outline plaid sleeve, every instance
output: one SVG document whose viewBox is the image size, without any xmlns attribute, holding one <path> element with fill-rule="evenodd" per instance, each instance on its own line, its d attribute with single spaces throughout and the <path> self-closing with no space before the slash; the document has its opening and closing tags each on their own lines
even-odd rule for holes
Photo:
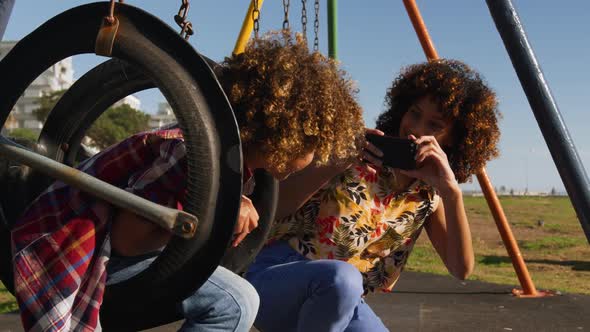
<svg viewBox="0 0 590 332">
<path fill-rule="evenodd" d="M 94 331 L 99 325 L 99 311 L 103 296 L 106 277 L 106 267 L 110 254 L 107 227 L 112 211 L 112 206 L 61 182 L 56 182 L 32 203 L 12 231 L 12 245 L 16 296 L 24 328 L 28 331 Z M 79 166 L 81 170 L 102 180 L 160 203 L 182 198 L 184 181 L 183 174 L 185 148 L 180 130 L 176 129 L 137 134 L 89 159 Z"/>
<path fill-rule="evenodd" d="M 154 161 L 148 165 L 142 168 L 130 177 L 127 185 L 126 190 L 156 203 L 178 209 L 182 209 L 182 203 L 186 194 L 186 146 L 181 138 L 163 140 L 159 145 Z"/>
</svg>

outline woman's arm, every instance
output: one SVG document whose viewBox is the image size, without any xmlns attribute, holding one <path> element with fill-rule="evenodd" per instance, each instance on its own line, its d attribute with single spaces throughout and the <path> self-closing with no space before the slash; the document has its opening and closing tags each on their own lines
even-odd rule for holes
<svg viewBox="0 0 590 332">
<path fill-rule="evenodd" d="M 470 229 L 464 207 L 461 191 L 457 184 L 456 189 L 452 189 L 447 192 L 441 192 L 441 200 L 438 207 L 428 219 L 425 225 L 426 231 L 433 246 L 443 261 L 449 272 L 455 277 L 462 280 L 466 279 L 472 272 L 474 267 L 474 256 Z"/>
<path fill-rule="evenodd" d="M 474 257 L 470 230 L 463 203 L 462 194 L 453 172 L 450 167 L 447 156 L 437 141 L 433 136 L 424 136 L 417 138 L 410 136 L 419 146 L 416 157 L 416 161 L 419 166 L 417 170 L 401 171 L 405 175 L 421 179 L 438 190 L 441 199 L 437 208 L 428 219 L 425 226 L 430 239 L 434 247 L 442 259 L 450 273 L 457 278 L 464 279 L 468 277 L 474 268 Z"/>
</svg>

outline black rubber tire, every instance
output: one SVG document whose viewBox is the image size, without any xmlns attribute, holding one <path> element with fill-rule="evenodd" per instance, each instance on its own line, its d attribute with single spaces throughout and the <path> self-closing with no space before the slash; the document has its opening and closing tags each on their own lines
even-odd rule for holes
<svg viewBox="0 0 590 332">
<path fill-rule="evenodd" d="M 49 115 L 40 135 L 39 142 L 48 157 L 72 166 L 76 158 L 80 144 L 86 131 L 97 118 L 113 103 L 130 94 L 154 87 L 153 83 L 136 69 L 122 60 L 112 59 L 97 66 L 77 80 L 58 102 Z M 278 182 L 267 172 L 257 171 L 254 176 L 256 185 L 251 197 L 260 217 L 258 227 L 247 236 L 237 248 L 228 248 L 220 264 L 238 274 L 244 272 L 263 246 L 270 231 L 274 217 L 278 198 Z M 28 199 L 33 199 L 49 185 L 51 180 L 41 172 L 33 170 L 29 177 L 28 185 L 33 193 Z M 211 67 L 216 65 L 213 61 L 204 57 Z M 69 146 L 67 150 L 60 148 L 65 144 Z"/>
<path fill-rule="evenodd" d="M 240 274 L 244 273 L 255 258 L 266 242 L 271 230 L 273 224 L 278 201 L 278 181 L 272 177 L 270 173 L 261 170 L 257 170 L 254 175 L 255 185 L 254 191 L 250 197 L 259 215 L 258 227 L 253 230 L 236 248 L 232 247 L 228 248 L 220 264 L 235 273 Z"/>
<path fill-rule="evenodd" d="M 180 318 L 175 304 L 196 290 L 216 268 L 232 235 L 233 223 L 238 213 L 241 190 L 241 152 L 237 125 L 230 106 L 213 73 L 202 58 L 175 32 L 158 19 L 132 6 L 117 3 L 116 12 L 120 25 L 113 49 L 113 56 L 134 64 L 140 71 L 151 78 L 170 102 L 185 136 L 188 156 L 188 194 L 185 209 L 199 218 L 198 234 L 191 240 L 174 238 L 159 258 L 145 271 L 130 280 L 107 287 L 101 309 L 101 323 L 104 328 L 118 330 L 139 330 L 167 323 Z M 75 8 L 56 16 L 19 42 L 0 63 L 0 77 L 12 83 L 4 89 L 0 107 L 0 123 L 4 123 L 16 100 L 33 80 L 53 63 L 71 55 L 93 52 L 96 35 L 102 18 L 108 9 L 108 3 L 94 3 Z"/>
</svg>

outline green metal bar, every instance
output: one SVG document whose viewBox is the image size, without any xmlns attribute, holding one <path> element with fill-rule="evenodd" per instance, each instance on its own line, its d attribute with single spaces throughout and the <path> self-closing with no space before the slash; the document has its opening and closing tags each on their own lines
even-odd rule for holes
<svg viewBox="0 0 590 332">
<path fill-rule="evenodd" d="M 337 0 L 328 0 L 328 39 L 329 53 L 329 57 L 333 59 L 338 59 L 337 50 Z"/>
</svg>

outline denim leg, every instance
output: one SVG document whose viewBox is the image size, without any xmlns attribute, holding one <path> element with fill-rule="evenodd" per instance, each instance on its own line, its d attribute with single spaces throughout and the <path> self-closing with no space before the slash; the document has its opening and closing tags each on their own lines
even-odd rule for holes
<svg viewBox="0 0 590 332">
<path fill-rule="evenodd" d="M 357 307 L 351 320 L 349 324 L 345 330 L 345 332 L 364 332 L 368 331 L 375 332 L 382 332 L 389 331 L 385 326 L 381 320 L 374 312 L 367 303 L 363 299 Z"/>
<path fill-rule="evenodd" d="M 179 306 L 184 317 L 185 321 L 180 330 L 184 332 L 206 332 L 213 331 L 218 332 L 227 331 L 236 332 L 249 331 L 256 317 L 259 304 L 259 297 L 254 288 L 245 279 L 222 267 L 218 267 L 205 283 L 192 295 L 185 299 Z M 114 284 L 129 279 L 147 268 L 156 258 L 155 256 L 146 256 L 126 257 L 116 256 L 111 259 L 107 265 L 107 284 Z"/>
<path fill-rule="evenodd" d="M 264 331 L 303 331 L 308 332 L 319 331 L 323 332 L 338 331 L 344 331 L 349 324 L 361 299 L 363 291 L 361 274 L 355 267 L 348 263 L 336 260 L 308 260 L 284 244 L 277 244 L 264 249 L 249 270 L 246 277 L 258 291 L 261 300 L 261 304 L 255 324 L 258 328 Z"/>
<path fill-rule="evenodd" d="M 259 302 L 258 294 L 251 284 L 236 274 L 220 266 L 215 271 L 209 279 L 194 294 L 183 301 L 181 305 L 183 315 L 186 319 L 180 330 L 184 332 L 235 331 L 249 331 L 253 324 L 258 310 Z"/>
<path fill-rule="evenodd" d="M 107 272 L 107 276 L 106 285 L 115 284 L 129 279 L 148 268 L 157 257 L 159 253 L 149 253 L 149 254 L 137 256 L 111 256 L 106 266 Z"/>
</svg>

